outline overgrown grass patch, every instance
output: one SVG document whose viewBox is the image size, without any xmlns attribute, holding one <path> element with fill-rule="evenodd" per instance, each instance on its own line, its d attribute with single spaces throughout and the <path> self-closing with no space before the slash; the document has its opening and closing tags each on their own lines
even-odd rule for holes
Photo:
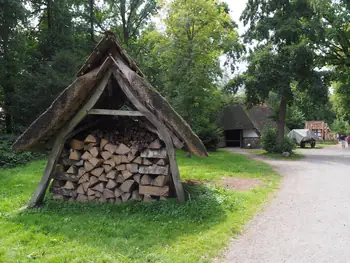
<svg viewBox="0 0 350 263">
<path fill-rule="evenodd" d="M 258 178 L 264 182 L 264 186 L 245 192 L 240 192 L 221 189 L 207 184 L 196 186 L 184 185 L 191 198 L 183 205 L 179 205 L 173 200 L 149 203 L 130 203 L 117 206 L 112 204 L 74 203 L 53 200 L 48 196 L 43 208 L 20 212 L 19 208 L 25 205 L 39 181 L 45 165 L 45 161 L 37 161 L 23 167 L 11 169 L 1 169 L 0 174 L 0 262 L 169 262 L 209 262 L 227 243 L 229 237 L 237 234 L 278 184 L 279 176 L 266 164 L 251 160 L 244 156 L 231 154 L 225 151 L 219 151 L 204 159 L 195 157 L 188 159 L 181 153 L 177 153 L 182 179 L 213 180 L 226 176 Z"/>
</svg>

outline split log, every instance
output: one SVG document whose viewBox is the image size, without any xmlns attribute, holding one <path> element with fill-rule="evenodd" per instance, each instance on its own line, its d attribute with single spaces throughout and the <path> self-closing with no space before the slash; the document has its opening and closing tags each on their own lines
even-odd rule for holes
<svg viewBox="0 0 350 263">
<path fill-rule="evenodd" d="M 160 150 L 146 149 L 145 150 L 141 152 L 140 156 L 142 157 L 151 158 L 165 158 L 167 157 L 167 153 L 165 149 L 164 148 Z"/>
<path fill-rule="evenodd" d="M 122 190 L 124 192 L 128 193 L 132 192 L 134 185 L 135 181 L 133 180 L 128 180 L 124 181 L 120 187 L 119 186 L 120 190 Z"/>
<path fill-rule="evenodd" d="M 133 164 L 127 164 L 126 167 L 127 170 L 132 173 L 137 173 L 138 171 L 138 164 L 131 163 Z"/>
<path fill-rule="evenodd" d="M 92 195 L 90 196 L 88 196 L 88 200 L 91 201 L 95 200 L 96 198 L 96 196 Z"/>
<path fill-rule="evenodd" d="M 83 176 L 86 172 L 85 168 L 82 167 L 78 169 L 78 175 L 79 177 Z"/>
<path fill-rule="evenodd" d="M 131 195 L 131 193 L 123 193 L 121 197 L 122 197 L 122 201 L 125 202 L 128 200 L 129 200 L 129 199 Z"/>
<path fill-rule="evenodd" d="M 91 176 L 89 180 L 89 187 L 92 187 L 99 183 L 99 181 L 97 177 L 93 176 Z"/>
<path fill-rule="evenodd" d="M 76 189 L 76 185 L 71 182 L 72 181 L 67 181 L 65 185 L 62 187 L 63 189 L 72 190 Z"/>
<path fill-rule="evenodd" d="M 153 201 L 151 196 L 147 194 L 145 194 L 143 198 L 143 201 L 146 202 L 152 202 Z"/>
<path fill-rule="evenodd" d="M 94 157 L 90 159 L 89 161 L 94 167 L 98 167 L 104 162 L 102 161 L 104 160 L 100 159 Z"/>
<path fill-rule="evenodd" d="M 107 143 L 104 147 L 104 151 L 105 150 L 111 153 L 112 155 L 115 151 L 116 153 L 116 150 L 118 146 L 113 144 L 108 143 L 108 145 Z"/>
<path fill-rule="evenodd" d="M 114 179 L 112 180 L 116 179 L 116 177 L 118 173 L 116 170 L 113 170 L 109 172 L 106 176 L 106 178 L 110 179 Z"/>
<path fill-rule="evenodd" d="M 78 197 L 77 195 L 76 201 L 81 202 L 87 202 L 88 201 L 88 197 L 86 195 L 82 194 L 78 194 Z"/>
<path fill-rule="evenodd" d="M 168 198 L 164 196 L 160 196 L 159 200 L 161 201 L 165 201 L 169 199 Z"/>
<path fill-rule="evenodd" d="M 143 185 L 151 185 L 153 180 L 151 176 L 147 174 L 143 175 L 145 176 L 142 176 L 140 183 Z"/>
<path fill-rule="evenodd" d="M 114 168 L 116 164 L 114 160 L 112 159 L 111 159 L 104 161 L 104 163 L 105 165 L 109 165 Z"/>
<path fill-rule="evenodd" d="M 143 165 L 152 165 L 153 163 L 149 160 L 147 158 L 143 158 Z"/>
<path fill-rule="evenodd" d="M 86 193 L 89 187 L 90 183 L 90 182 L 86 182 L 82 183 L 83 188 Z"/>
<path fill-rule="evenodd" d="M 139 184 L 140 184 L 141 178 L 141 174 L 135 174 L 133 177 L 134 180 Z"/>
<path fill-rule="evenodd" d="M 107 201 L 103 195 L 98 199 L 98 202 L 103 203 L 105 203 Z"/>
<path fill-rule="evenodd" d="M 104 189 L 103 192 L 103 196 L 107 199 L 114 198 L 115 197 L 113 191 L 112 191 L 109 189 Z"/>
<path fill-rule="evenodd" d="M 90 144 L 85 144 L 84 146 L 84 150 L 87 151 L 91 149 L 97 145 L 97 143 L 88 143 Z"/>
<path fill-rule="evenodd" d="M 109 173 L 113 168 L 112 166 L 108 165 L 104 165 L 102 166 L 105 172 L 105 173 Z"/>
<path fill-rule="evenodd" d="M 127 156 L 123 155 L 121 157 L 121 163 L 126 163 L 124 164 L 130 163 L 130 162 Z"/>
<path fill-rule="evenodd" d="M 113 159 L 116 165 L 122 164 L 121 163 L 122 159 L 121 155 L 113 155 Z"/>
<path fill-rule="evenodd" d="M 83 155 L 81 157 L 82 160 L 88 160 L 94 157 L 92 155 L 89 151 L 85 151 Z"/>
<path fill-rule="evenodd" d="M 116 182 L 119 183 L 123 183 L 125 180 L 122 174 L 119 174 L 116 179 Z"/>
<path fill-rule="evenodd" d="M 144 174 L 148 174 L 163 175 L 167 175 L 168 173 L 168 166 L 163 166 L 153 165 L 151 166 L 140 166 L 138 170 L 139 173 Z"/>
<path fill-rule="evenodd" d="M 92 171 L 94 168 L 94 167 L 89 161 L 85 161 L 84 166 L 85 171 L 88 172 Z"/>
<path fill-rule="evenodd" d="M 142 164 L 142 158 L 140 157 L 136 157 L 133 161 L 133 163 L 140 164 Z"/>
<path fill-rule="evenodd" d="M 108 201 L 106 202 L 113 204 L 115 203 L 115 200 L 114 202 L 115 198 L 110 198 L 106 200 Z"/>
<path fill-rule="evenodd" d="M 97 199 L 98 198 L 102 196 L 102 193 L 97 191 L 95 191 L 95 195 Z"/>
<path fill-rule="evenodd" d="M 104 160 L 108 160 L 112 155 L 112 153 L 108 151 L 105 151 L 101 152 L 101 155 Z"/>
<path fill-rule="evenodd" d="M 138 147 L 136 148 L 132 147 L 130 151 L 130 152 L 133 156 L 137 156 L 138 154 Z"/>
<path fill-rule="evenodd" d="M 132 193 L 131 199 L 134 200 L 142 200 L 140 198 L 139 191 L 138 190 L 134 190 Z"/>
<path fill-rule="evenodd" d="M 96 168 L 91 171 L 90 173 L 95 176 L 98 177 L 104 172 L 104 168 L 100 167 L 101 168 Z"/>
<path fill-rule="evenodd" d="M 100 144 L 100 150 L 102 151 L 104 149 L 105 145 L 109 144 L 108 143 L 108 141 L 107 140 L 102 138 Z"/>
<path fill-rule="evenodd" d="M 97 143 L 97 141 L 96 137 L 92 135 L 88 135 L 84 141 L 85 144 L 92 143 Z"/>
<path fill-rule="evenodd" d="M 135 158 L 135 157 L 130 151 L 127 156 L 129 162 L 132 162 Z"/>
<path fill-rule="evenodd" d="M 121 143 L 117 149 L 116 148 L 115 153 L 122 155 L 126 154 L 130 152 L 130 148 L 125 145 L 126 144 Z"/>
<path fill-rule="evenodd" d="M 97 192 L 103 193 L 104 189 L 105 189 L 104 184 L 103 182 L 102 182 L 98 184 L 91 189 L 97 191 L 99 191 Z"/>
<path fill-rule="evenodd" d="M 114 191 L 114 194 L 116 198 L 120 197 L 123 193 L 123 191 L 122 191 L 118 188 L 117 187 Z"/>
<path fill-rule="evenodd" d="M 82 184 L 78 186 L 80 187 L 77 188 L 77 193 L 80 194 L 85 194 L 85 191 Z"/>
<path fill-rule="evenodd" d="M 81 184 L 85 182 L 89 182 L 89 174 L 87 173 L 85 174 L 81 177 L 80 178 L 78 182 L 78 184 Z"/>
<path fill-rule="evenodd" d="M 99 154 L 99 148 L 97 147 L 92 147 L 89 151 L 92 155 L 93 157 L 97 157 Z"/>
<path fill-rule="evenodd" d="M 100 180 L 98 181 L 104 182 L 108 182 L 109 179 L 106 178 L 106 174 L 105 173 L 101 174 L 101 175 L 98 179 Z"/>
<path fill-rule="evenodd" d="M 122 202 L 123 201 L 119 198 L 115 198 L 115 204 L 121 204 Z"/>
<path fill-rule="evenodd" d="M 51 193 L 59 195 L 67 196 L 71 197 L 75 197 L 77 194 L 75 190 L 66 189 L 62 188 L 52 188 L 50 189 Z"/>
<path fill-rule="evenodd" d="M 155 163 L 157 164 L 155 165 L 165 166 L 167 163 L 167 159 L 161 159 Z"/>
<path fill-rule="evenodd" d="M 89 188 L 87 191 L 88 196 L 95 195 L 96 192 L 93 190 Z"/>
<path fill-rule="evenodd" d="M 150 144 L 148 147 L 150 149 L 160 149 L 162 146 L 159 140 L 160 139 L 157 139 L 151 143 Z"/>
<path fill-rule="evenodd" d="M 126 169 L 126 165 L 124 164 L 120 164 L 122 165 L 117 165 L 116 168 L 117 170 L 121 171 Z"/>
<path fill-rule="evenodd" d="M 54 179 L 59 180 L 75 182 L 78 182 L 79 180 L 79 176 L 78 176 L 74 174 L 59 173 L 55 173 L 53 176 Z"/>
<path fill-rule="evenodd" d="M 157 176 L 152 182 L 153 187 L 154 186 L 158 186 L 161 187 L 166 185 L 168 180 L 168 177 L 164 175 L 159 175 L 161 176 Z"/>
<path fill-rule="evenodd" d="M 132 177 L 132 173 L 126 170 L 125 170 L 121 172 L 124 179 L 125 180 L 130 179 L 128 178 Z"/>
<path fill-rule="evenodd" d="M 166 186 L 168 185 L 162 187 L 152 186 L 144 185 L 140 185 L 139 192 L 141 194 L 147 195 L 164 196 L 168 196 L 169 194 L 169 186 Z"/>
<path fill-rule="evenodd" d="M 106 187 L 108 189 L 114 189 L 117 185 L 118 184 L 114 181 L 110 179 L 107 184 Z"/>
<path fill-rule="evenodd" d="M 71 167 L 65 172 L 68 174 L 77 174 L 77 168 L 73 166 L 69 166 Z"/>
<path fill-rule="evenodd" d="M 84 142 L 80 141 L 81 140 L 72 139 L 70 145 L 70 147 L 74 150 L 83 150 L 84 148 Z"/>
</svg>

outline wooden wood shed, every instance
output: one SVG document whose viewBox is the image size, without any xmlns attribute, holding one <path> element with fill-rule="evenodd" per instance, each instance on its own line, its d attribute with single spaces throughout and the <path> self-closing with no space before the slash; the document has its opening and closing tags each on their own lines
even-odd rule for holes
<svg viewBox="0 0 350 263">
<path fill-rule="evenodd" d="M 50 151 L 47 164 L 41 180 L 29 203 L 29 207 L 35 207 L 42 203 L 47 189 L 52 181 L 50 190 L 55 198 L 73 201 L 94 201 L 118 203 L 132 199 L 148 201 L 164 199 L 168 196 L 176 197 L 179 202 L 184 202 L 184 192 L 174 150 L 183 148 L 199 156 L 207 156 L 206 148 L 198 137 L 162 96 L 149 84 L 136 64 L 126 53 L 111 32 L 107 32 L 77 74 L 76 78 L 57 98 L 47 110 L 32 123 L 13 145 L 15 151 Z"/>
</svg>

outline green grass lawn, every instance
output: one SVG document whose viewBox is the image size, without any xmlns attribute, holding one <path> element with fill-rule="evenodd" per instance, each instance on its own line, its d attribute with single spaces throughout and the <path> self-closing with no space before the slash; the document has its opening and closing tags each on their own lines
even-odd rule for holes
<svg viewBox="0 0 350 263">
<path fill-rule="evenodd" d="M 52 200 L 48 194 L 43 208 L 19 212 L 20 208 L 25 205 L 38 183 L 45 165 L 45 161 L 37 161 L 23 167 L 0 170 L 0 262 L 70 262 L 102 262 L 210 262 L 227 243 L 230 237 L 236 235 L 247 222 L 268 198 L 270 193 L 278 186 L 279 176 L 266 164 L 224 151 L 209 154 L 209 158 L 186 158 L 183 153 L 177 153 L 182 179 L 216 180 L 224 176 L 249 177 L 258 178 L 264 182 L 261 187 L 245 192 L 234 191 L 219 189 L 207 184 L 196 186 L 185 185 L 186 192 L 191 198 L 183 205 L 179 205 L 173 200 L 149 203 L 130 203 L 117 206 L 112 204 L 74 203 Z"/>
<path fill-rule="evenodd" d="M 271 159 L 284 160 L 290 160 L 292 161 L 299 160 L 305 157 L 304 155 L 298 152 L 293 151 L 293 153 L 288 157 L 283 156 L 282 154 L 276 153 L 268 153 L 267 151 L 260 149 L 249 149 L 248 151 L 257 155 L 257 156 L 266 157 Z"/>
</svg>

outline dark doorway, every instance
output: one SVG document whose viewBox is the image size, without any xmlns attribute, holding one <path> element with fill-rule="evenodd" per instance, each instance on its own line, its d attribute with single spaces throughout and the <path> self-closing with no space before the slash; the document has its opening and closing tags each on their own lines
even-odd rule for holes
<svg viewBox="0 0 350 263">
<path fill-rule="evenodd" d="M 228 147 L 241 147 L 241 140 L 242 130 L 228 130 L 224 131 L 226 143 L 227 148 Z"/>
</svg>

